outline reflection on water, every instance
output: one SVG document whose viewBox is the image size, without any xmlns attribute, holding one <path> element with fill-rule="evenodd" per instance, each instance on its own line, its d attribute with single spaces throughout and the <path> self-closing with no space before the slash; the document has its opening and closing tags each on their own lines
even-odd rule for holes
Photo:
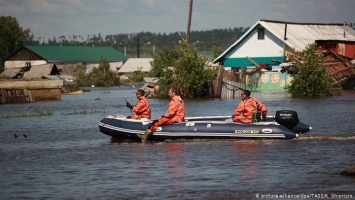
<svg viewBox="0 0 355 200">
<path fill-rule="evenodd" d="M 293 140 L 256 140 L 216 141 L 210 140 L 176 141 L 143 144 L 126 140 L 112 139 L 98 131 L 98 122 L 107 115 L 112 114 L 130 115 L 130 111 L 125 105 L 124 96 L 132 103 L 136 103 L 135 89 L 95 88 L 81 96 L 63 95 L 61 102 L 49 102 L 29 104 L 18 104 L 0 105 L 0 113 L 7 115 L 18 112 L 51 111 L 54 115 L 13 118 L 0 118 L 0 199 L 45 199 L 49 198 L 58 199 L 122 199 L 254 199 L 257 194 L 300 194 L 323 193 L 352 194 L 354 199 L 355 182 L 352 178 L 339 175 L 341 171 L 355 165 L 354 141 L 355 137 L 354 119 L 355 91 L 346 91 L 343 96 L 337 96 L 324 99 L 310 100 L 294 99 L 283 93 L 253 93 L 252 96 L 259 98 L 267 105 L 270 115 L 281 109 L 289 109 L 297 111 L 301 121 L 313 127 L 312 131 Z M 185 101 L 187 116 L 216 115 L 231 115 L 240 99 L 195 99 Z M 165 114 L 168 100 L 150 99 L 154 118 Z"/>
<path fill-rule="evenodd" d="M 171 179 L 173 180 L 172 185 L 175 186 L 180 186 L 184 185 L 184 181 L 180 179 L 183 177 L 184 171 L 183 164 L 184 166 L 183 159 L 184 161 L 182 153 L 183 144 L 175 143 L 168 143 L 170 144 L 166 144 L 166 148 L 168 163 L 168 171 Z"/>
</svg>

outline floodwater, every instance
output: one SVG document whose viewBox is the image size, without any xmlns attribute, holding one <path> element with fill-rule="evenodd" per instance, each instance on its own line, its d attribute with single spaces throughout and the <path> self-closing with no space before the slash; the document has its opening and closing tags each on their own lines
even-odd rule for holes
<svg viewBox="0 0 355 200">
<path fill-rule="evenodd" d="M 24 104 L 10 104 L 0 105 L 0 180 L 0 199 L 221 199 L 301 199 L 327 197 L 334 199 L 343 198 L 355 198 L 355 177 L 339 175 L 340 172 L 355 165 L 355 91 L 343 91 L 343 95 L 324 99 L 308 100 L 290 98 L 286 93 L 251 93 L 266 104 L 270 114 L 274 115 L 277 110 L 286 109 L 297 111 L 301 121 L 313 127 L 312 131 L 292 140 L 278 140 L 246 139 L 230 141 L 188 141 L 153 143 L 142 144 L 137 142 L 116 141 L 98 131 L 98 121 L 110 114 L 119 114 L 130 115 L 130 111 L 125 105 L 124 96 L 133 104 L 136 102 L 134 89 L 113 88 L 90 88 L 91 92 L 80 95 L 62 95 L 62 100 L 58 102 L 51 102 Z M 201 100 L 185 100 L 186 116 L 219 115 L 231 115 L 241 99 L 199 99 Z M 167 109 L 168 100 L 150 99 L 154 119 L 163 115 Z M 13 117 L 26 113 L 35 115 L 52 111 L 53 115 L 24 117 Z"/>
</svg>

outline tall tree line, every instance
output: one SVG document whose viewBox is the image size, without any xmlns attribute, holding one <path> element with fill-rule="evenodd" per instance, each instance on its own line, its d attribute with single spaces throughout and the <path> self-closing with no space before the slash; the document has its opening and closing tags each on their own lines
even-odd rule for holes
<svg viewBox="0 0 355 200">
<path fill-rule="evenodd" d="M 141 32 L 137 33 L 122 33 L 103 36 L 101 33 L 83 36 L 82 35 L 56 36 L 45 41 L 41 37 L 33 41 L 32 45 L 70 45 L 93 46 L 111 46 L 122 52 L 126 50 L 128 55 L 134 55 L 137 51 L 137 43 L 139 40 L 139 46 L 141 51 L 149 55 L 153 53 L 153 48 L 156 54 L 157 53 L 166 49 L 178 48 L 179 44 L 179 40 L 186 37 L 186 33 L 184 32 L 163 33 Z M 240 27 L 238 28 L 231 28 L 196 31 L 191 31 L 190 36 L 190 45 L 201 52 L 212 52 L 212 47 L 217 46 L 223 49 L 227 48 L 232 44 L 247 31 L 249 27 L 244 28 Z"/>
</svg>

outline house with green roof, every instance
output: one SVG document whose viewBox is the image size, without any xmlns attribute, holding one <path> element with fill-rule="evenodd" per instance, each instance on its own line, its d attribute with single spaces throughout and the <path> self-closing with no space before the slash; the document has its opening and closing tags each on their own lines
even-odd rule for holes
<svg viewBox="0 0 355 200">
<path fill-rule="evenodd" d="M 15 52 L 6 58 L 4 63 L 5 69 L 10 69 L 27 67 L 37 65 L 55 64 L 59 66 L 75 66 L 81 64 L 85 64 L 90 70 L 94 67 L 98 67 L 101 58 L 104 57 L 110 64 L 111 70 L 117 72 L 122 65 L 128 60 L 128 57 L 116 50 L 110 46 L 23 46 Z"/>
</svg>

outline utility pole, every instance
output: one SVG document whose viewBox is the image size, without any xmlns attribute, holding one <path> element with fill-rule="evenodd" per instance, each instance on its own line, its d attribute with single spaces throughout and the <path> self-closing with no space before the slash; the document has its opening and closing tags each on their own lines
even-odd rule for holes
<svg viewBox="0 0 355 200">
<path fill-rule="evenodd" d="M 140 47 L 139 40 L 139 36 L 137 36 L 137 58 L 140 58 Z"/>
<path fill-rule="evenodd" d="M 286 58 L 285 53 L 286 55 L 286 47 L 287 33 L 287 23 L 285 23 L 284 39 L 283 42 L 284 42 L 283 45 L 283 58 L 282 62 L 285 62 Z"/>
<path fill-rule="evenodd" d="M 188 23 L 187 30 L 186 38 L 188 45 L 190 42 L 190 34 L 191 22 L 192 14 L 193 0 L 190 0 L 189 11 Z"/>
</svg>

